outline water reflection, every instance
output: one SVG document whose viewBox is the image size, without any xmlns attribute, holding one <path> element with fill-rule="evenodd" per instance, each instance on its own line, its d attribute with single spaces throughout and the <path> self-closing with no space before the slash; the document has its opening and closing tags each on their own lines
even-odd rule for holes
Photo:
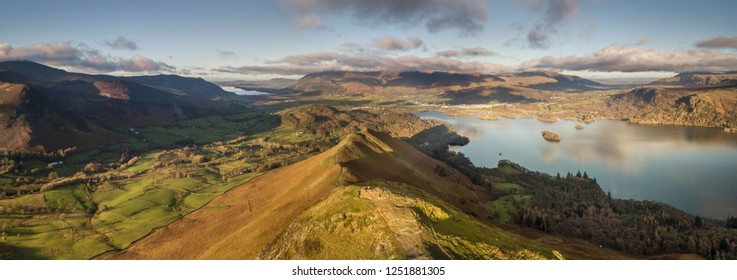
<svg viewBox="0 0 737 280">
<path fill-rule="evenodd" d="M 614 197 L 655 200 L 665 202 L 692 213 L 709 217 L 722 219 L 729 215 L 737 216 L 737 135 L 725 133 L 717 129 L 692 127 L 635 125 L 620 121 L 598 121 L 587 125 L 581 130 L 575 129 L 576 121 L 560 121 L 553 123 L 546 123 L 531 119 L 501 119 L 494 121 L 479 120 L 476 116 L 448 117 L 438 112 L 424 112 L 420 117 L 440 119 L 448 122 L 460 134 L 470 138 L 471 142 L 459 150 L 465 154 L 477 165 L 494 167 L 502 158 L 517 162 L 530 169 L 546 172 L 551 174 L 584 171 L 596 178 L 605 191 L 610 190 Z M 563 140 L 559 143 L 546 142 L 540 135 L 542 130 L 556 131 Z"/>
<path fill-rule="evenodd" d="M 226 91 L 232 92 L 238 95 L 267 95 L 270 93 L 258 91 L 252 90 L 245 90 L 235 87 L 231 87 L 223 86 L 222 89 Z"/>
</svg>

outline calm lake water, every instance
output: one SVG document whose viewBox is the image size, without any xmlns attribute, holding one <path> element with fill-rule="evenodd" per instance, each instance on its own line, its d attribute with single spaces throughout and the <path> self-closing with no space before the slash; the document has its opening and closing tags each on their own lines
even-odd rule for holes
<svg viewBox="0 0 737 280">
<path fill-rule="evenodd" d="M 559 172 L 563 177 L 568 172 L 575 173 L 580 170 L 595 178 L 604 191 L 611 191 L 613 197 L 664 202 L 690 213 L 712 218 L 724 219 L 728 216 L 737 216 L 737 134 L 724 133 L 719 129 L 676 126 L 655 126 L 628 124 L 622 121 L 596 121 L 577 131 L 575 121 L 541 122 L 535 119 L 501 119 L 494 121 L 480 120 L 475 116 L 450 117 L 438 112 L 422 112 L 420 117 L 443 120 L 453 126 L 458 133 L 469 138 L 471 143 L 459 149 L 477 166 L 495 167 L 500 159 L 508 159 L 534 171 L 540 171 L 554 175 Z M 540 135 L 543 130 L 554 131 L 561 136 L 562 141 L 558 143 L 545 141 Z"/>
<path fill-rule="evenodd" d="M 235 87 L 230 87 L 222 86 L 223 90 L 227 91 L 232 92 L 238 95 L 267 95 L 270 93 L 265 92 L 250 90 L 245 90 Z"/>
</svg>

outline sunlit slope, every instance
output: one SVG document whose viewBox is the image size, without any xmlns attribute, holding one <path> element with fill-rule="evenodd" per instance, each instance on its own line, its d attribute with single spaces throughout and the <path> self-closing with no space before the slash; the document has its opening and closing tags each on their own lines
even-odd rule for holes
<svg viewBox="0 0 737 280">
<path fill-rule="evenodd" d="M 434 196 L 410 186 L 399 183 L 378 180 L 334 189 L 328 197 L 306 211 L 281 235 L 258 256 L 262 259 L 538 259 L 555 258 L 560 255 L 529 240 L 497 228 L 486 225 L 463 213 Z"/>
<path fill-rule="evenodd" d="M 471 184 L 468 178 L 442 163 L 423 154 L 407 144 L 383 133 L 365 131 L 350 135 L 330 150 L 295 164 L 274 170 L 215 199 L 205 207 L 168 226 L 156 231 L 125 250 L 105 257 L 128 259 L 230 259 L 285 258 L 511 258 L 515 256 L 522 258 L 552 257 L 552 251 L 538 246 L 533 242 L 482 224 L 470 215 L 486 217 L 486 210 L 479 206 L 479 200 L 488 199 L 489 195 L 483 188 Z M 361 241 L 359 246 L 376 246 L 377 251 L 351 254 L 340 249 L 340 245 L 351 240 L 350 236 L 340 232 L 324 235 L 328 239 L 317 241 L 303 240 L 302 244 L 312 248 L 310 252 L 294 251 L 287 243 L 300 242 L 298 237 L 288 237 L 303 230 L 344 225 L 349 222 L 326 217 L 321 212 L 346 214 L 357 215 L 367 226 L 352 234 L 369 238 Z M 446 218 L 433 220 L 434 212 Z M 387 196 L 380 195 L 381 190 L 387 191 Z M 423 205 L 436 210 L 423 210 Z M 407 237 L 397 239 L 397 234 Z M 319 245 L 319 253 L 313 249 Z M 372 240 L 382 239 L 378 244 Z"/>
</svg>

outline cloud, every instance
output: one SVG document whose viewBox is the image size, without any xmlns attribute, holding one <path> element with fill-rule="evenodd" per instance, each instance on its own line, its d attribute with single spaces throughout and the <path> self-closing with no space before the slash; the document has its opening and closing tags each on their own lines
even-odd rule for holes
<svg viewBox="0 0 737 280">
<path fill-rule="evenodd" d="M 495 53 L 487 49 L 480 47 L 476 47 L 472 48 L 463 48 L 459 50 L 448 50 L 437 52 L 435 56 L 452 58 L 471 57 L 482 57 L 491 56 L 495 55 Z"/>
<path fill-rule="evenodd" d="M 528 45 L 530 48 L 543 49 L 547 49 L 550 45 L 550 37 L 548 33 L 542 25 L 538 25 L 529 31 L 527 37 Z"/>
<path fill-rule="evenodd" d="M 650 41 L 650 39 L 648 38 L 643 38 L 634 43 L 634 45 L 639 46 L 645 45 L 649 43 Z"/>
<path fill-rule="evenodd" d="M 721 36 L 714 38 L 700 41 L 695 44 L 696 47 L 703 48 L 727 49 L 737 49 L 737 37 L 728 38 Z"/>
<path fill-rule="evenodd" d="M 137 44 L 133 41 L 129 40 L 122 36 L 118 36 L 115 40 L 105 42 L 106 45 L 114 49 L 138 50 Z"/>
<path fill-rule="evenodd" d="M 305 15 L 299 16 L 296 20 L 295 24 L 299 27 L 302 28 L 312 28 L 320 30 L 321 29 L 325 29 L 326 27 L 325 23 L 322 20 L 319 16 L 312 14 L 307 14 Z"/>
<path fill-rule="evenodd" d="M 281 0 L 281 6 L 294 13 L 297 26 L 306 28 L 326 27 L 322 16 L 334 14 L 350 14 L 359 24 L 368 25 L 401 25 L 406 26 L 424 24 L 428 31 L 433 33 L 445 30 L 457 30 L 460 34 L 469 35 L 475 34 L 484 28 L 483 24 L 488 20 L 487 3 L 483 0 L 460 0 L 456 1 L 442 0 L 379 0 L 365 1 L 343 0 Z"/>
<path fill-rule="evenodd" d="M 536 0 L 517 0 L 518 4 L 539 14 L 540 17 L 527 34 L 528 47 L 538 49 L 546 49 L 550 47 L 552 35 L 557 33 L 560 26 L 576 18 L 579 12 L 578 6 L 576 0 L 552 0 L 548 1 Z M 591 36 L 596 27 L 595 25 L 589 25 L 583 32 L 584 36 Z"/>
<path fill-rule="evenodd" d="M 359 53 L 317 52 L 284 57 L 278 60 L 268 62 L 264 65 L 256 65 L 237 67 L 221 67 L 212 71 L 224 73 L 236 73 L 250 75 L 274 74 L 279 75 L 303 75 L 316 72 L 329 71 L 435 71 L 458 72 L 487 72 L 506 71 L 511 68 L 498 65 L 473 61 L 466 61 L 445 57 L 392 56 L 387 56 Z"/>
<path fill-rule="evenodd" d="M 363 52 L 365 51 L 365 48 L 359 44 L 354 42 L 345 42 L 347 43 L 343 43 L 340 47 L 342 50 L 354 52 L 352 51 Z"/>
<path fill-rule="evenodd" d="M 577 16 L 578 12 L 578 8 L 576 0 L 551 0 L 547 2 L 544 19 L 547 25 L 552 26 L 571 20 Z"/>
<path fill-rule="evenodd" d="M 611 71 L 630 72 L 653 71 L 687 72 L 700 71 L 724 71 L 737 69 L 737 55 L 708 50 L 688 50 L 660 51 L 653 49 L 649 49 L 621 46 L 610 46 L 591 54 L 582 56 L 575 56 L 557 57 L 547 56 L 522 63 L 521 69 L 542 69 L 559 71 L 563 70 Z"/>
<path fill-rule="evenodd" d="M 176 69 L 169 65 L 162 62 L 158 62 L 145 57 L 138 55 L 136 55 L 129 59 L 120 59 L 114 64 L 117 64 L 117 70 L 121 71 L 119 70 L 130 72 L 146 72 L 166 70 L 167 71 L 172 71 Z"/>
<path fill-rule="evenodd" d="M 587 25 L 580 33 L 580 34 L 586 41 L 590 41 L 592 39 L 598 28 L 598 22 L 594 21 Z"/>
<path fill-rule="evenodd" d="M 73 45 L 69 42 L 54 42 L 45 44 L 36 44 L 26 47 L 16 48 L 7 43 L 0 43 L 0 61 L 23 60 L 28 60 L 60 67 L 67 67 L 78 70 L 94 72 L 106 72 L 121 71 L 136 72 L 159 71 L 172 71 L 176 69 L 172 66 L 137 55 L 129 59 L 121 58 L 115 58 L 101 54 L 98 50 L 92 49 L 88 46 L 84 44 Z"/>
<path fill-rule="evenodd" d="M 221 58 L 225 60 L 234 60 L 238 58 L 238 57 L 234 52 L 226 50 L 222 50 L 218 49 L 216 51 Z"/>
<path fill-rule="evenodd" d="M 389 51 L 404 51 L 419 48 L 424 44 L 422 40 L 418 37 L 411 37 L 406 40 L 398 39 L 391 36 L 385 36 L 374 40 L 374 47 L 380 50 Z"/>
</svg>

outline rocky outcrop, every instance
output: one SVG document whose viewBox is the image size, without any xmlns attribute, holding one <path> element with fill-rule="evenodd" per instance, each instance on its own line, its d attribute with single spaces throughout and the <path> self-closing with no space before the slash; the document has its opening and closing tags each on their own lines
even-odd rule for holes
<svg viewBox="0 0 737 280">
<path fill-rule="evenodd" d="M 553 142 L 560 142 L 561 140 L 560 136 L 556 133 L 551 131 L 543 131 L 542 134 L 542 136 L 545 140 Z"/>
</svg>

